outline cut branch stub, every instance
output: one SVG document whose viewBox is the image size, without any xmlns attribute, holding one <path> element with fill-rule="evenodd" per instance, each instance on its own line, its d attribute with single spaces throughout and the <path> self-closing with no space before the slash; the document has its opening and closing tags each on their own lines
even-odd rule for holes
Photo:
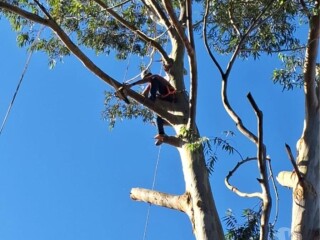
<svg viewBox="0 0 320 240">
<path fill-rule="evenodd" d="M 140 188 L 133 188 L 132 190 L 131 188 L 130 196 L 132 200 L 145 202 L 159 206 L 166 207 L 172 209 L 178 210 L 184 212 L 188 211 L 187 210 L 187 205 L 188 201 L 187 200 L 188 198 L 186 194 L 180 195 L 173 195 L 151 190 Z"/>
</svg>

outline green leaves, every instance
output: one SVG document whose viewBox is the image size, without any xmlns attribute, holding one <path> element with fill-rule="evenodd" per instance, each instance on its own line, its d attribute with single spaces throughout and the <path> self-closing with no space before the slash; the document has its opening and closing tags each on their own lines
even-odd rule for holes
<svg viewBox="0 0 320 240">
<path fill-rule="evenodd" d="M 298 53 L 296 54 L 287 55 L 280 53 L 278 58 L 282 61 L 283 67 L 284 68 L 279 69 L 275 69 L 273 72 L 273 81 L 276 83 L 280 83 L 283 87 L 284 90 L 290 90 L 294 88 L 295 87 L 302 87 L 303 85 L 303 65 L 304 63 L 302 55 L 302 52 L 300 56 Z"/>
<path fill-rule="evenodd" d="M 107 91 L 109 92 L 105 92 L 105 109 L 102 114 L 103 118 L 107 120 L 109 123 L 109 128 L 112 129 L 115 127 L 115 123 L 120 120 L 121 122 L 125 119 L 134 119 L 141 118 L 143 122 L 148 123 L 153 123 L 154 116 L 153 112 L 134 101 L 132 100 L 131 99 L 131 104 L 126 104 L 122 101 L 115 97 L 114 92 L 113 92 Z"/>
<path fill-rule="evenodd" d="M 233 213 L 231 209 L 227 209 L 226 215 L 223 219 L 226 224 L 227 228 L 227 232 L 225 236 L 225 240 L 258 240 L 260 234 L 259 229 L 260 231 L 260 224 L 261 210 L 260 208 L 257 212 L 253 209 L 244 209 L 242 213 L 241 218 L 243 219 L 243 223 L 239 224 L 237 219 Z M 274 233 L 273 226 L 269 225 L 270 229 L 269 238 L 271 240 L 275 239 Z"/>
<path fill-rule="evenodd" d="M 187 148 L 191 151 L 203 151 L 205 155 L 206 159 L 206 164 L 209 174 L 212 174 L 214 170 L 214 166 L 218 159 L 218 150 L 221 150 L 229 154 L 233 154 L 236 153 L 242 158 L 241 154 L 230 144 L 228 139 L 219 137 L 210 138 L 206 137 L 196 137 L 196 136 L 192 131 L 185 128 L 181 128 L 180 130 L 179 137 L 188 141 Z M 231 131 L 226 131 L 225 134 L 227 136 L 229 135 L 234 136 L 234 133 Z"/>
<path fill-rule="evenodd" d="M 262 52 L 269 54 L 279 51 L 284 48 L 295 48 L 299 45 L 299 41 L 294 35 L 296 27 L 296 17 L 299 10 L 295 3 L 289 1 L 283 2 L 264 0 L 255 1 L 225 0 L 214 0 L 210 8 L 211 12 L 208 19 L 208 39 L 211 47 L 216 51 L 222 54 L 229 54 L 235 51 L 236 47 L 240 47 L 239 57 L 243 58 L 247 58 L 251 56 L 254 58 L 258 58 Z"/>
<path fill-rule="evenodd" d="M 137 38 L 136 33 L 121 24 L 105 10 L 93 1 L 75 0 L 49 0 L 42 5 L 50 16 L 67 34 L 74 43 L 80 47 L 92 50 L 97 54 L 107 54 L 114 51 L 118 60 L 124 60 L 131 53 L 141 56 L 146 56 L 149 52 L 149 44 Z M 141 3 L 128 1 L 111 0 L 106 4 L 117 14 L 137 29 L 139 29 L 152 38 L 165 30 L 156 29 L 146 13 L 146 9 Z M 69 51 L 65 49 L 59 38 L 51 32 L 46 31 L 46 33 L 41 35 L 41 39 L 37 45 L 31 50 L 44 51 L 49 57 L 50 65 L 53 66 L 52 63 L 60 61 L 64 56 L 69 55 Z M 3 14 L 10 20 L 12 27 L 18 34 L 18 46 L 29 46 L 30 42 L 35 38 L 34 23 L 30 22 L 19 16 L 2 10 Z M 33 1 L 21 0 L 17 1 L 12 1 L 12 5 L 46 19 L 48 18 Z M 166 41 L 166 36 L 156 39 L 160 42 Z"/>
<path fill-rule="evenodd" d="M 29 36 L 28 34 L 24 34 L 22 33 L 18 35 L 17 38 L 17 43 L 19 47 L 23 47 L 23 46 L 27 45 L 27 44 L 29 41 Z"/>
</svg>

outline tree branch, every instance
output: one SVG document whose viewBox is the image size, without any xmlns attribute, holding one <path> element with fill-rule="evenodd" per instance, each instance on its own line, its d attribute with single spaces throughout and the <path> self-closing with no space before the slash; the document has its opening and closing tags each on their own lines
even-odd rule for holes
<svg viewBox="0 0 320 240">
<path fill-rule="evenodd" d="M 253 22 L 241 39 L 234 52 L 227 66 L 225 74 L 211 53 L 211 56 L 218 68 L 222 76 L 222 79 L 221 94 L 224 107 L 231 118 L 236 124 L 237 127 L 239 131 L 254 143 L 257 145 L 258 144 L 258 140 L 257 136 L 256 136 L 244 126 L 241 119 L 233 109 L 230 104 L 228 98 L 227 92 L 228 82 L 228 78 L 235 60 L 240 51 L 242 46 L 252 30 L 254 29 L 256 25 L 263 15 L 272 4 L 274 0 L 271 0 L 264 10 L 260 12 L 260 13 Z M 207 9 L 208 7 L 208 2 L 207 4 Z"/>
<path fill-rule="evenodd" d="M 161 21 L 163 21 L 163 23 L 166 27 L 168 31 L 169 29 L 171 34 L 172 34 L 171 29 L 171 24 L 168 19 L 167 17 L 161 8 L 158 2 L 154 0 L 142 0 L 142 1 L 147 8 L 157 16 L 160 20 Z"/>
<path fill-rule="evenodd" d="M 224 73 L 221 66 L 220 65 L 217 60 L 214 56 L 208 44 L 207 33 L 207 21 L 209 13 L 209 7 L 210 0 L 206 0 L 206 5 L 205 12 L 203 20 L 203 34 L 204 44 L 207 51 L 210 57 L 218 69 L 219 71 L 221 76 L 225 75 L 224 74 Z"/>
<path fill-rule="evenodd" d="M 246 193 L 241 191 L 236 187 L 235 187 L 229 183 L 229 180 L 232 176 L 242 164 L 246 163 L 250 161 L 256 160 L 256 158 L 247 158 L 237 163 L 235 167 L 230 171 L 229 172 L 225 179 L 225 184 L 229 190 L 230 190 L 235 193 L 239 196 L 242 197 L 246 197 L 251 198 L 256 197 L 262 199 L 261 193 L 257 192 L 251 193 Z"/>
<path fill-rule="evenodd" d="M 301 183 L 302 185 L 303 181 L 303 178 L 299 169 L 296 163 L 291 150 L 290 146 L 287 144 L 285 144 L 285 147 L 290 161 L 293 166 L 293 167 L 298 178 L 300 184 Z"/>
<path fill-rule="evenodd" d="M 281 186 L 292 188 L 293 188 L 298 185 L 299 180 L 296 173 L 297 172 L 283 171 L 281 172 L 280 172 L 276 178 L 278 182 Z"/>
<path fill-rule="evenodd" d="M 228 7 L 228 14 L 230 21 L 231 24 L 235 31 L 239 37 L 241 36 L 241 32 L 240 32 L 238 27 L 236 26 L 232 13 L 233 9 L 231 9 L 231 5 L 229 9 Z"/>
<path fill-rule="evenodd" d="M 116 90 L 117 90 L 123 85 L 111 77 L 102 70 L 85 55 L 78 46 L 74 44 L 74 43 L 64 31 L 52 18 L 48 19 L 44 19 L 35 14 L 26 11 L 22 9 L 0 1 L 0 7 L 23 17 L 27 19 L 44 25 L 50 27 L 65 45 L 88 69 L 98 77 L 111 86 Z M 172 114 L 168 112 L 160 106 L 134 91 L 130 89 L 127 89 L 127 95 L 156 113 L 165 119 L 168 123 L 173 124 L 177 121 L 177 117 Z"/>
<path fill-rule="evenodd" d="M 121 24 L 125 27 L 133 32 L 142 40 L 146 42 L 151 44 L 152 46 L 158 50 L 162 57 L 167 63 L 168 61 L 169 63 L 170 59 L 166 52 L 159 43 L 145 35 L 141 30 L 137 28 L 129 22 L 124 19 L 114 11 L 107 6 L 107 4 L 100 0 L 94 0 L 99 6 L 112 16 Z"/>
<path fill-rule="evenodd" d="M 241 49 L 247 38 L 251 32 L 256 26 L 263 15 L 268 9 L 272 4 L 274 1 L 275 0 L 270 0 L 269 4 L 267 5 L 253 21 L 251 25 L 247 28 L 247 30 L 240 40 L 227 66 L 225 73 L 226 78 L 228 78 L 234 63 Z"/>
<path fill-rule="evenodd" d="M 164 143 L 177 147 L 181 147 L 183 143 L 181 139 L 174 136 L 164 136 L 163 140 L 163 144 Z"/>
<path fill-rule="evenodd" d="M 250 131 L 246 128 L 242 122 L 241 118 L 238 116 L 231 106 L 229 102 L 227 93 L 228 81 L 227 77 L 224 74 L 223 76 L 221 90 L 221 94 L 222 100 L 224 107 L 231 118 L 235 123 L 239 131 L 250 140 L 255 144 L 259 143 L 258 142 L 258 138 Z"/>
<path fill-rule="evenodd" d="M 260 178 L 259 182 L 262 190 L 262 199 L 263 203 L 261 217 L 260 226 L 261 224 L 260 231 L 260 240 L 267 239 L 269 231 L 269 222 L 271 210 L 272 202 L 269 184 L 268 179 L 266 164 L 266 150 L 265 146 L 263 142 L 263 113 L 258 107 L 250 92 L 247 96 L 257 116 L 258 128 L 258 140 L 257 147 L 258 151 L 257 154 L 258 166 L 260 173 Z"/>
<path fill-rule="evenodd" d="M 187 212 L 187 207 L 188 197 L 186 194 L 180 195 L 172 195 L 152 190 L 145 189 L 139 188 L 133 188 L 130 193 L 130 197 L 132 200 L 146 202 L 151 204 L 168 208 L 178 210 L 183 212 Z"/>
<path fill-rule="evenodd" d="M 34 22 L 47 26 L 49 26 L 49 22 L 48 20 L 37 15 L 24 10 L 20 8 L 10 4 L 0 1 L 0 8 L 4 9 L 11 12 L 23 17 Z"/>
<path fill-rule="evenodd" d="M 189 129 L 194 129 L 194 123 L 196 115 L 197 93 L 197 72 L 196 55 L 194 41 L 193 37 L 192 22 L 192 13 L 191 0 L 186 1 L 187 28 L 188 26 L 189 40 L 187 37 L 181 24 L 175 14 L 171 1 L 167 0 L 163 0 L 163 2 L 174 26 L 187 51 L 190 69 L 190 87 L 189 110 L 189 115 L 187 127 Z"/>
<path fill-rule="evenodd" d="M 186 0 L 186 12 L 187 24 L 188 34 L 190 45 L 192 49 L 192 51 L 188 52 L 187 50 L 189 59 L 190 75 L 190 86 L 189 111 L 189 116 L 188 120 L 187 129 L 194 129 L 195 125 L 197 108 L 198 76 L 195 45 L 194 38 L 192 19 L 192 4 L 191 0 Z"/>
</svg>

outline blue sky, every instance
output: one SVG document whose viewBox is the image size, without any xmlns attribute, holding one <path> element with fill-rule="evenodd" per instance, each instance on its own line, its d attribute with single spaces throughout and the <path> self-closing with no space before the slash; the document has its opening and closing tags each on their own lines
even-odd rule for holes
<svg viewBox="0 0 320 240">
<path fill-rule="evenodd" d="M 65 58 L 63 63 L 58 63 L 54 70 L 49 70 L 47 58 L 43 53 L 34 53 L 30 65 L 6 126 L 0 138 L 0 240 L 49 240 L 120 239 L 142 239 L 146 220 L 148 204 L 132 201 L 129 196 L 130 189 L 134 187 L 151 188 L 155 166 L 159 150 L 154 144 L 153 136 L 157 133 L 154 126 L 144 124 L 137 120 L 119 122 L 113 131 L 108 131 L 108 123 L 102 119 L 104 91 L 110 89 L 107 85 L 92 74 L 73 56 Z M 284 143 L 288 143 L 293 150 L 302 130 L 303 120 L 303 96 L 301 88 L 283 93 L 281 86 L 274 85 L 270 78 L 273 68 L 280 65 L 276 58 L 262 57 L 260 61 L 237 62 L 231 75 L 230 90 L 230 102 L 253 132 L 256 130 L 255 116 L 246 97 L 249 90 L 264 113 L 265 135 L 265 142 L 273 163 L 275 176 L 280 170 L 292 170 L 284 149 Z M 200 45 L 198 49 L 199 75 L 199 100 L 197 120 L 201 135 L 209 137 L 223 137 L 223 131 L 232 129 L 237 135 L 229 142 L 240 151 L 243 156 L 256 156 L 255 147 L 240 135 L 222 107 L 220 96 L 220 76 Z M 15 41 L 15 33 L 11 32 L 8 22 L 3 19 L 0 23 L 1 44 L 0 115 L 2 121 L 19 79 L 27 57 L 25 50 L 17 47 Z M 188 240 L 194 239 L 188 218 L 182 213 L 158 207 L 151 206 L 146 239 L 181 239 Z M 254 207 L 259 202 L 254 199 L 242 199 L 227 190 L 223 182 L 225 176 L 239 159 L 236 155 L 221 154 L 211 178 L 215 200 L 221 219 L 229 207 L 239 216 L 243 208 Z M 179 155 L 175 149 L 165 145 L 160 148 L 160 159 L 155 186 L 155 190 L 176 194 L 184 193 L 184 185 Z M 255 162 L 243 168 L 231 181 L 246 191 L 260 190 L 256 180 L 258 173 Z M 280 212 L 277 228 L 290 228 L 291 191 L 278 186 L 280 197 Z M 119 63 L 112 57 L 99 56 L 93 60 L 111 76 L 120 81 L 123 79 L 126 63 Z M 138 73 L 134 66 L 129 66 L 129 77 Z M 160 71 L 160 63 L 154 63 L 152 69 L 156 72 Z M 168 134 L 173 132 L 167 129 Z"/>
</svg>

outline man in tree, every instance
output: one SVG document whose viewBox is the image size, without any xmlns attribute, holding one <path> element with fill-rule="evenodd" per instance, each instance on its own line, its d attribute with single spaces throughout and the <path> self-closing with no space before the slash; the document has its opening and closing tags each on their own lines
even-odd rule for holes
<svg viewBox="0 0 320 240">
<path fill-rule="evenodd" d="M 145 89 L 142 93 L 145 97 L 149 97 L 150 100 L 154 102 L 157 98 L 158 99 L 172 103 L 175 102 L 175 95 L 176 91 L 174 87 L 164 78 L 159 75 L 153 74 L 147 69 L 141 73 L 141 77 L 142 79 L 135 82 L 127 85 L 129 87 L 131 87 L 137 85 L 148 83 L 147 87 Z M 156 120 L 157 125 L 158 133 L 155 137 L 156 140 L 155 144 L 158 146 L 162 144 L 163 140 L 166 135 L 164 131 L 164 124 L 166 123 L 164 119 L 162 119 L 158 114 Z"/>
</svg>

